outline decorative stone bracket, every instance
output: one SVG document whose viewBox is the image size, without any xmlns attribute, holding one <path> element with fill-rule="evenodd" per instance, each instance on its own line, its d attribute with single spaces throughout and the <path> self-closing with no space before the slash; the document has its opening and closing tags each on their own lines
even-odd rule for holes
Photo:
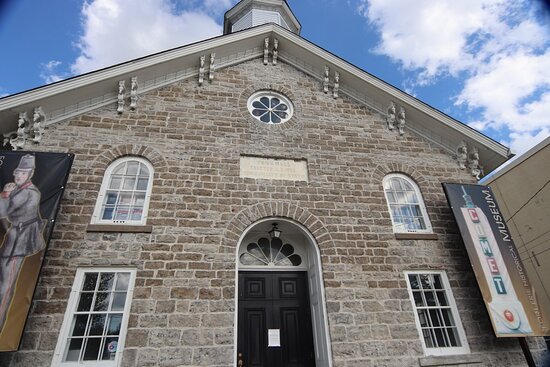
<svg viewBox="0 0 550 367">
<path fill-rule="evenodd" d="M 272 65 L 277 65 L 278 59 L 278 53 L 279 53 L 278 49 L 279 43 L 278 39 L 274 38 L 273 41 L 273 48 L 270 52 L 270 38 L 268 37 L 264 39 L 263 61 L 264 65 L 268 65 L 269 63 L 269 55 L 272 55 Z"/>
<path fill-rule="evenodd" d="M 126 90 L 126 81 L 121 79 L 118 83 L 117 102 L 117 113 L 122 114 L 125 109 L 127 101 Z M 130 87 L 129 106 L 130 110 L 134 111 L 137 107 L 138 97 L 138 87 L 139 87 L 138 83 L 137 76 L 131 77 Z"/>
<path fill-rule="evenodd" d="M 198 82 L 199 86 L 202 86 L 204 82 L 205 76 L 205 69 L 206 55 L 202 55 L 200 58 L 199 63 L 199 77 Z M 215 73 L 215 53 L 211 53 L 210 56 L 210 61 L 208 79 L 211 83 L 213 81 Z"/>
<path fill-rule="evenodd" d="M 118 100 L 117 113 L 121 115 L 124 111 L 125 103 L 125 82 L 126 81 L 122 80 L 118 82 L 118 93 L 117 102 Z"/>
<path fill-rule="evenodd" d="M 337 71 L 335 71 L 334 76 L 334 80 L 332 84 L 333 98 L 337 99 L 339 95 L 340 85 L 340 73 Z M 323 93 L 328 94 L 330 86 L 330 68 L 327 66 L 325 66 L 323 80 Z"/>
<path fill-rule="evenodd" d="M 459 166 L 461 170 L 468 169 L 470 174 L 478 180 L 484 175 L 483 168 L 480 164 L 479 159 L 479 152 L 477 148 L 473 147 L 470 152 L 466 142 L 462 141 L 457 148 L 455 157 L 457 161 Z"/>
<path fill-rule="evenodd" d="M 138 96 L 137 97 L 138 85 L 137 76 L 135 76 L 131 78 L 131 82 L 130 101 L 130 108 L 131 110 L 135 110 L 137 106 Z"/>
<path fill-rule="evenodd" d="M 43 129 L 45 123 L 46 117 L 41 106 L 34 108 L 33 114 L 32 125 L 27 116 L 27 112 L 20 112 L 18 117 L 17 128 L 16 132 L 4 134 L 4 145 L 11 145 L 12 150 L 19 150 L 23 149 L 27 141 L 31 141 L 36 144 L 40 143 L 44 133 Z"/>
<path fill-rule="evenodd" d="M 386 122 L 389 130 L 393 130 L 397 126 L 400 135 L 404 135 L 405 131 L 404 130 L 406 123 L 406 116 L 405 109 L 402 105 L 397 113 L 395 102 L 391 101 L 387 109 L 386 118 Z"/>
</svg>

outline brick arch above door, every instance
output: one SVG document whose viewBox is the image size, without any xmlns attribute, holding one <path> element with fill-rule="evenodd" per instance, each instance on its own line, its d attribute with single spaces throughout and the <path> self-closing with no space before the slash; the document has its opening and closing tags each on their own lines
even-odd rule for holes
<svg viewBox="0 0 550 367">
<path fill-rule="evenodd" d="M 277 217 L 291 219 L 304 226 L 314 238 L 322 255 L 324 250 L 335 247 L 331 234 L 326 228 L 322 221 L 308 210 L 286 201 L 268 201 L 246 207 L 234 216 L 226 227 L 220 252 L 234 252 L 241 236 L 247 228 L 259 220 L 268 217 L 276 218 Z"/>
</svg>

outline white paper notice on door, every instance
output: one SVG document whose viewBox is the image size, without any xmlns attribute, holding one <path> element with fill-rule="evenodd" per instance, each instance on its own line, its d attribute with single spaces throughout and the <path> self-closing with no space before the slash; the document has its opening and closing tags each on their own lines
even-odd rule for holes
<svg viewBox="0 0 550 367">
<path fill-rule="evenodd" d="M 268 329 L 268 347 L 280 347 L 280 329 Z"/>
</svg>

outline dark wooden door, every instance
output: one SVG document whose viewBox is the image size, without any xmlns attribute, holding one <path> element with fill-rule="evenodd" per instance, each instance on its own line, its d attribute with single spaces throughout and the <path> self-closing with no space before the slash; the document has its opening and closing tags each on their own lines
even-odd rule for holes
<svg viewBox="0 0 550 367">
<path fill-rule="evenodd" d="M 307 277 L 305 272 L 239 272 L 238 328 L 238 355 L 242 354 L 243 367 L 314 367 L 315 365 L 307 283 Z M 280 330 L 280 347 L 268 346 L 268 333 L 269 329 Z"/>
</svg>

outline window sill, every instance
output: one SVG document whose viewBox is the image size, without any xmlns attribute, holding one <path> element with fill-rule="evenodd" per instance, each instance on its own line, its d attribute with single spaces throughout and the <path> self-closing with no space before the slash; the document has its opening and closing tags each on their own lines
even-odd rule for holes
<svg viewBox="0 0 550 367">
<path fill-rule="evenodd" d="M 394 233 L 396 239 L 399 240 L 438 240 L 438 235 L 434 233 Z"/>
<path fill-rule="evenodd" d="M 468 365 L 468 366 L 477 364 L 481 365 L 482 361 L 483 361 L 481 355 L 469 354 L 463 355 L 436 356 L 431 356 L 419 358 L 419 365 L 422 367 L 449 366 L 453 366 Z"/>
<path fill-rule="evenodd" d="M 105 224 L 88 224 L 86 231 L 89 232 L 107 232 L 130 233 L 151 233 L 153 228 L 151 225 L 125 225 L 117 224 L 113 225 Z"/>
</svg>

